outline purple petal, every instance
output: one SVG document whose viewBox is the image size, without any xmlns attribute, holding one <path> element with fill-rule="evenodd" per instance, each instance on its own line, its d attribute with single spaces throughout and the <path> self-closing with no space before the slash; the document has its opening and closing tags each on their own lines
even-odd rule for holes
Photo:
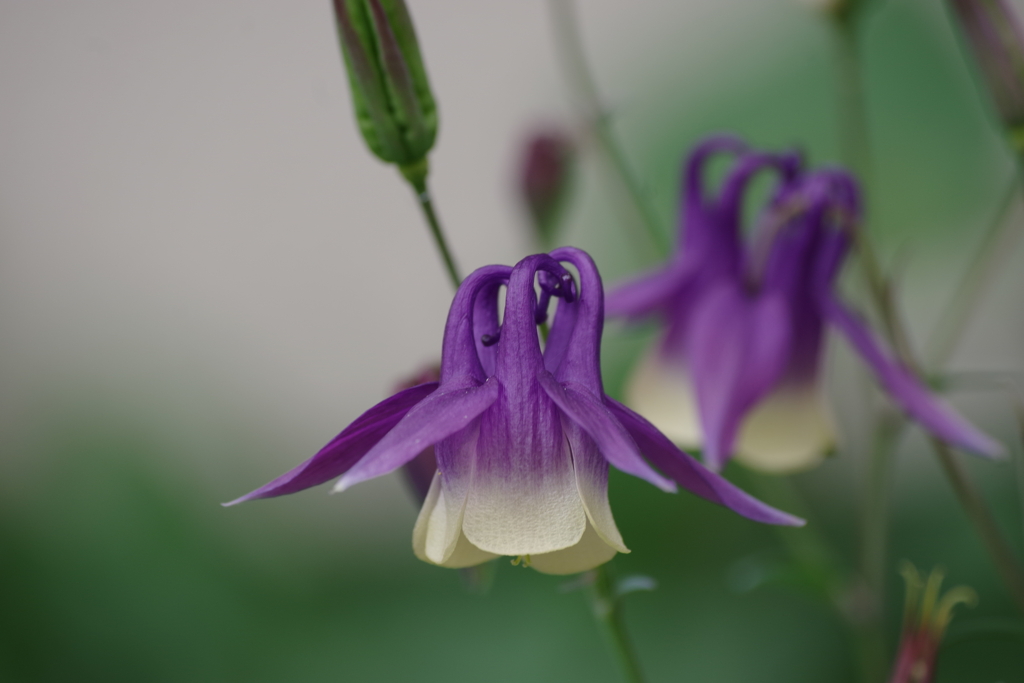
<svg viewBox="0 0 1024 683">
<path fill-rule="evenodd" d="M 474 304 L 473 321 L 473 333 L 477 354 L 485 376 L 491 376 L 494 372 L 495 345 L 484 345 L 483 338 L 488 337 L 494 338 L 498 336 L 500 329 L 498 309 L 498 296 L 500 288 L 503 284 L 503 280 L 496 280 L 483 286 L 477 294 Z"/>
<path fill-rule="evenodd" d="M 726 135 L 715 135 L 701 142 L 691 153 L 686 162 L 683 173 L 684 182 L 682 202 L 685 208 L 680 237 L 680 245 L 686 232 L 692 229 L 691 225 L 694 218 L 709 211 L 704 180 L 704 173 L 706 166 L 712 155 L 723 152 L 739 154 L 746 150 L 746 144 L 737 137 Z"/>
<path fill-rule="evenodd" d="M 560 298 L 545 346 L 543 354 L 545 368 L 553 374 L 561 363 L 568 349 L 576 323 L 579 311 L 578 301 L 567 302 Z"/>
<path fill-rule="evenodd" d="M 753 300 L 733 284 L 725 284 L 708 293 L 694 312 L 688 359 L 698 401 L 704 441 L 704 456 L 709 468 L 719 470 L 730 457 L 740 423 L 749 409 L 773 387 L 786 368 L 791 342 L 790 317 L 784 300 L 776 294 L 766 292 Z"/>
<path fill-rule="evenodd" d="M 660 269 L 617 286 L 609 292 L 606 302 L 606 311 L 609 316 L 636 319 L 649 315 L 670 305 L 687 278 L 692 277 L 692 268 L 680 267 L 680 259 L 675 259 L 672 263 Z"/>
<path fill-rule="evenodd" d="M 498 381 L 491 379 L 482 385 L 442 386 L 434 393 L 419 403 L 354 466 L 341 479 L 334 490 L 344 490 L 357 483 L 386 474 L 410 461 L 426 448 L 462 429 L 494 403 L 500 392 Z"/>
<path fill-rule="evenodd" d="M 607 461 L 620 470 L 643 479 L 665 491 L 675 492 L 674 484 L 654 471 L 642 458 L 635 443 L 625 429 L 602 402 L 581 385 L 571 382 L 559 383 L 547 371 L 538 374 L 538 380 L 546 393 L 566 416 L 581 427 L 592 438 Z"/>
<path fill-rule="evenodd" d="M 553 258 L 573 264 L 579 273 L 580 281 L 579 291 L 572 304 L 578 308 L 575 319 L 563 358 L 553 372 L 558 381 L 571 381 L 580 384 L 595 396 L 604 395 L 600 364 L 600 349 L 604 318 L 604 297 L 602 281 L 596 265 L 586 252 L 572 247 L 564 247 L 551 252 Z"/>
<path fill-rule="evenodd" d="M 544 366 L 536 325 L 536 314 L 537 300 L 535 288 L 537 270 L 545 270 L 559 280 L 564 275 L 569 275 L 567 270 L 546 254 L 538 254 L 522 259 L 511 272 L 506 290 L 505 308 L 500 341 L 496 346 L 495 365 L 495 375 L 515 394 L 532 384 L 535 373 Z"/>
<path fill-rule="evenodd" d="M 280 496 L 296 492 L 321 484 L 346 472 L 376 444 L 417 404 L 425 399 L 437 389 L 438 383 L 432 382 L 406 389 L 377 404 L 354 421 L 310 459 L 293 469 L 250 493 L 224 505 L 229 506 L 250 500 Z"/>
<path fill-rule="evenodd" d="M 475 466 L 471 467 L 472 479 L 464 513 L 463 530 L 470 543 L 483 550 L 503 555 L 536 554 L 558 550 L 577 544 L 587 527 L 586 513 L 577 488 L 576 479 L 560 412 L 535 380 L 506 385 L 502 376 L 502 392 L 496 404 L 480 417 Z M 447 477 L 447 460 L 441 459 L 442 476 Z M 507 342 L 503 333 L 501 344 Z"/>
<path fill-rule="evenodd" d="M 988 457 L 998 457 L 1004 454 L 1003 446 L 973 426 L 942 400 L 932 394 L 911 371 L 892 358 L 871 333 L 865 323 L 833 296 L 827 295 L 821 298 L 826 318 L 837 326 L 875 373 L 880 383 L 892 399 L 928 431 L 951 444 Z"/>
<path fill-rule="evenodd" d="M 801 526 L 805 524 L 804 520 L 766 505 L 706 468 L 678 448 L 645 419 L 625 406 L 607 397 L 605 402 L 611 412 L 629 433 L 638 445 L 642 453 L 655 465 L 685 489 L 709 501 L 729 508 L 741 515 L 758 522 L 790 526 Z"/>
<path fill-rule="evenodd" d="M 489 375 L 484 370 L 477 352 L 478 341 L 475 337 L 475 318 L 474 313 L 477 309 L 477 299 L 479 295 L 492 296 L 496 299 L 498 286 L 509 278 L 511 269 L 506 266 L 484 266 L 471 273 L 460 286 L 452 302 L 446 323 L 442 347 L 441 376 L 442 385 L 458 378 L 471 377 L 482 383 Z"/>
</svg>

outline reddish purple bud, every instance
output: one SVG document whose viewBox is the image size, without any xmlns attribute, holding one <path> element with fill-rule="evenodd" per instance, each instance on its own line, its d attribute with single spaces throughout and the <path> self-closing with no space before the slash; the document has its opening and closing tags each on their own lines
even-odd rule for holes
<svg viewBox="0 0 1024 683">
<path fill-rule="evenodd" d="M 531 221 L 542 244 L 548 245 L 552 240 L 560 219 L 571 177 L 571 170 L 575 150 L 570 138 L 562 132 L 548 131 L 534 134 L 523 148 L 519 173 L 519 191 L 530 216 Z"/>
<path fill-rule="evenodd" d="M 1024 35 L 1009 3 L 1004 0 L 950 0 L 952 8 L 1004 124 L 1012 130 L 1020 128 L 1024 123 Z"/>
</svg>

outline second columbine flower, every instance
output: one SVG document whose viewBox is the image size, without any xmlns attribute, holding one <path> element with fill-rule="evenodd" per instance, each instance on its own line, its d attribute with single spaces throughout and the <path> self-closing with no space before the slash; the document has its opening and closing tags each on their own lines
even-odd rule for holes
<svg viewBox="0 0 1024 683">
<path fill-rule="evenodd" d="M 989 456 L 999 452 L 999 445 L 976 429 L 927 389 L 910 370 L 901 365 L 835 291 L 835 281 L 860 220 L 859 190 L 852 176 L 837 169 L 804 170 L 798 155 L 753 152 L 734 137 L 714 137 L 697 146 L 685 169 L 679 249 L 668 265 L 621 287 L 609 296 L 609 313 L 634 319 L 659 315 L 666 325 L 661 342 L 639 366 L 629 389 L 631 403 L 671 437 L 686 446 L 703 446 L 706 464 L 719 470 L 733 454 L 750 465 L 768 471 L 796 470 L 816 462 L 832 444 L 834 431 L 819 379 L 825 330 L 830 325 L 843 334 L 870 368 L 888 395 L 911 417 L 936 436 L 968 450 Z M 766 170 L 778 180 L 749 235 L 743 233 L 743 209 L 753 177 Z M 712 155 L 732 153 L 736 158 L 717 194 L 705 188 L 705 169 Z"/>
</svg>

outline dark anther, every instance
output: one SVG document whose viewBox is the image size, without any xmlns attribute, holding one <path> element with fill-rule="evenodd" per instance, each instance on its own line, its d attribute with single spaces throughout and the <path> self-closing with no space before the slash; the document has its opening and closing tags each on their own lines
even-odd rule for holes
<svg viewBox="0 0 1024 683">
<path fill-rule="evenodd" d="M 497 343 L 500 339 L 500 332 L 498 332 L 493 335 L 487 334 L 481 336 L 480 340 L 483 346 L 488 347 L 492 346 Z"/>
<path fill-rule="evenodd" d="M 539 271 L 538 276 L 538 282 L 542 292 L 562 299 L 570 304 L 576 297 L 576 293 L 575 282 L 571 274 L 567 272 L 558 275 L 545 271 Z"/>
</svg>

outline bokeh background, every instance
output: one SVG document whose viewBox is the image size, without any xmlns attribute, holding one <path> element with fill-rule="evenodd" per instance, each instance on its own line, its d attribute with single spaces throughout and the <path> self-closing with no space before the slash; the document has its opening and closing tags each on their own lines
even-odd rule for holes
<svg viewBox="0 0 1024 683">
<path fill-rule="evenodd" d="M 416 506 L 395 474 L 332 497 L 322 489 L 230 509 L 219 507 L 305 459 L 404 376 L 437 358 L 450 291 L 411 196 L 394 171 L 370 157 L 355 129 L 327 0 L 6 2 L 0 3 L 0 611 L 0 681 L 56 681 L 596 681 L 619 680 L 581 593 L 563 590 L 567 581 L 500 563 L 488 594 L 467 592 L 457 573 L 421 564 L 409 551 Z M 829 27 L 808 5 L 790 0 L 589 0 L 578 3 L 586 48 L 628 154 L 671 232 L 681 155 L 709 131 L 735 131 L 768 148 L 800 146 L 816 164 L 837 161 L 836 97 Z M 615 560 L 616 572 L 650 574 L 660 588 L 628 598 L 627 618 L 651 681 L 853 681 L 855 656 L 847 628 L 833 610 L 781 576 L 785 557 L 775 533 L 685 494 L 666 496 L 629 477 L 615 475 L 610 490 L 620 528 L 634 553 Z M 863 46 L 875 174 L 870 189 L 870 227 L 886 255 L 901 262 L 901 301 L 917 340 L 924 339 L 1011 178 L 1012 164 L 940 3 L 929 0 L 887 0 L 871 18 Z M 577 128 L 564 92 L 544 1 L 409 0 L 443 119 L 431 176 L 439 208 L 462 267 L 513 262 L 534 248 L 514 191 L 517 157 L 529 131 L 553 125 Z M 982 602 L 957 616 L 941 661 L 939 681 L 1024 681 L 1024 628 L 919 434 L 910 429 L 900 448 L 894 487 L 887 631 L 895 648 L 902 599 L 897 560 L 947 567 L 950 583 L 974 586 Z M 848 379 L 859 371 L 836 343 L 832 393 L 843 406 L 844 451 L 799 479 L 812 523 L 843 563 L 854 561 L 863 440 Z M 621 205 L 599 156 L 583 145 L 562 240 L 591 250 L 610 282 L 651 263 L 622 225 Z M 1015 249 L 952 364 L 961 370 L 1024 370 L 1023 253 Z M 969 463 L 1017 551 L 1021 554 L 1020 446 L 1005 395 L 976 392 L 951 399 L 981 425 L 1007 440 L 1015 457 L 1003 463 Z M 605 346 L 609 389 L 614 393 L 652 331 L 611 326 Z M 749 473 L 733 470 L 737 482 L 757 485 Z"/>
</svg>

